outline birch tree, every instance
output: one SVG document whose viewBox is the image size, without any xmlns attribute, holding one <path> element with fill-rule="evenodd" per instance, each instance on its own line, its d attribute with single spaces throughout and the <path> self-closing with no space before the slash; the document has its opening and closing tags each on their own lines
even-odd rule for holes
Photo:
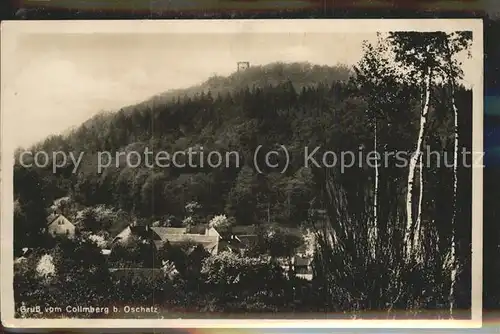
<svg viewBox="0 0 500 334">
<path fill-rule="evenodd" d="M 387 108 L 391 106 L 395 97 L 394 91 L 398 85 L 397 78 L 394 74 L 394 69 L 391 65 L 390 59 L 388 55 L 388 47 L 387 42 L 380 33 L 378 39 L 375 45 L 365 42 L 363 46 L 364 52 L 363 58 L 359 62 L 354 68 L 355 74 L 355 82 L 358 88 L 363 93 L 368 106 L 366 112 L 373 134 L 373 150 L 376 154 L 376 162 L 374 165 L 373 215 L 368 232 L 368 239 L 373 251 L 372 255 L 376 257 L 376 252 L 375 247 L 379 232 L 379 226 L 378 222 L 380 170 L 379 147 L 380 143 L 379 134 L 379 121 L 384 121 Z"/>
<path fill-rule="evenodd" d="M 451 266 L 451 284 L 449 297 L 450 303 L 450 314 L 453 315 L 454 303 L 454 293 L 457 273 L 460 268 L 460 264 L 457 260 L 456 251 L 456 228 L 457 206 L 458 176 L 458 162 L 459 140 L 458 108 L 455 99 L 455 93 L 457 81 L 463 78 L 464 73 L 461 68 L 461 63 L 456 59 L 456 55 L 469 48 L 472 41 L 472 32 L 456 32 L 446 35 L 443 39 L 442 46 L 444 57 L 442 69 L 443 78 L 448 84 L 450 91 L 450 100 L 453 113 L 454 132 L 453 137 L 453 184 L 452 207 L 452 217 L 451 221 L 452 231 L 450 253 L 449 261 Z M 470 53 L 467 55 L 470 57 Z"/>
<path fill-rule="evenodd" d="M 425 129 L 428 120 L 432 86 L 434 73 L 439 66 L 439 51 L 436 47 L 439 42 L 441 33 L 401 32 L 390 33 L 389 38 L 392 44 L 395 55 L 395 59 L 405 70 L 405 76 L 410 80 L 415 80 L 418 86 L 422 87 L 424 99 L 420 117 L 417 139 L 414 151 L 410 158 L 409 165 L 407 182 L 406 205 L 407 220 L 404 235 L 405 258 L 409 261 L 414 257 L 413 251 L 413 242 L 415 229 L 413 213 L 414 205 L 413 201 L 414 195 L 414 185 L 416 168 L 421 159 L 423 147 Z M 417 222 L 420 222 L 421 212 L 418 212 Z"/>
<path fill-rule="evenodd" d="M 471 32 L 455 32 L 451 33 L 439 32 L 424 33 L 418 32 L 397 32 L 390 34 L 390 39 L 394 48 L 396 59 L 407 71 L 407 75 L 418 83 L 423 89 L 424 100 L 420 119 L 420 123 L 415 152 L 411 157 L 408 174 L 406 203 L 407 219 L 404 240 L 406 255 L 408 260 L 415 257 L 422 261 L 421 253 L 415 250 L 419 247 L 421 235 L 422 205 L 422 200 L 424 183 L 422 177 L 422 149 L 426 127 L 429 117 L 429 112 L 432 89 L 432 85 L 439 81 L 449 87 L 454 122 L 453 147 L 453 186 L 450 246 L 448 256 L 448 264 L 450 271 L 450 279 L 451 283 L 449 292 L 450 314 L 453 314 L 454 302 L 454 289 L 456 281 L 456 276 L 460 266 L 456 258 L 456 228 L 458 176 L 457 177 L 458 165 L 459 136 L 458 111 L 455 101 L 455 88 L 459 79 L 463 78 L 463 73 L 461 69 L 461 65 L 455 57 L 459 53 L 465 50 L 469 47 L 472 37 Z M 420 164 L 420 190 L 415 225 L 413 221 L 413 185 L 417 164 Z"/>
</svg>

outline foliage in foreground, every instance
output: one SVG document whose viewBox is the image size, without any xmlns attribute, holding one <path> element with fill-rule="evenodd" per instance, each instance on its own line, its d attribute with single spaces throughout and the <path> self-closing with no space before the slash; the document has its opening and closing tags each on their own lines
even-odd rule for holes
<svg viewBox="0 0 500 334">
<path fill-rule="evenodd" d="M 77 240 L 75 242 L 59 240 L 59 245 L 53 249 L 45 249 L 32 253 L 15 265 L 14 285 L 16 309 L 22 306 L 61 307 L 81 305 L 86 306 L 154 305 L 164 312 L 189 313 L 196 312 L 227 312 L 231 313 L 250 312 L 273 312 L 284 310 L 295 311 L 306 310 L 301 293 L 306 297 L 310 284 L 299 279 L 289 280 L 279 265 L 271 260 L 262 258 L 244 258 L 234 254 L 225 252 L 215 256 L 199 258 L 198 271 L 197 275 L 187 273 L 171 276 L 161 269 L 141 269 L 110 272 L 106 261 L 95 244 Z M 39 263 L 45 263 L 48 256 L 53 260 L 54 269 L 48 273 L 39 269 Z M 76 316 L 64 312 L 45 315 L 49 317 Z M 95 314 L 78 314 L 83 317 L 95 317 Z"/>
</svg>

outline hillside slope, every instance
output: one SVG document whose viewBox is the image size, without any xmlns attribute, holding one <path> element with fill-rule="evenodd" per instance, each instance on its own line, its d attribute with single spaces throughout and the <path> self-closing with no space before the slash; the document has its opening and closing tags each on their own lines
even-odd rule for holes
<svg viewBox="0 0 500 334">
<path fill-rule="evenodd" d="M 243 223 L 250 223 L 267 215 L 267 220 L 282 214 L 283 208 L 277 207 L 266 214 L 261 202 L 250 199 L 258 193 L 264 194 L 271 187 L 284 187 L 290 182 L 290 186 L 309 188 L 311 182 L 309 172 L 304 172 L 296 165 L 285 175 L 276 178 L 266 185 L 249 166 L 253 151 L 260 144 L 270 147 L 279 143 L 299 147 L 300 142 L 323 142 L 324 126 L 331 126 L 332 109 L 342 103 L 341 92 L 351 72 L 346 66 L 330 67 L 299 63 L 289 64 L 275 63 L 264 66 L 256 66 L 226 77 L 213 77 L 197 86 L 188 89 L 165 92 L 139 104 L 125 107 L 118 111 L 98 114 L 66 135 L 52 136 L 36 146 L 36 150 L 84 153 L 83 160 L 75 174 L 71 163 L 59 169 L 55 175 L 44 174 L 51 198 L 70 194 L 84 205 L 106 204 L 145 217 L 157 217 L 172 214 L 182 217 L 186 203 L 193 201 L 203 202 L 204 209 L 209 215 L 227 211 L 239 217 Z M 242 159 L 223 168 L 149 168 L 144 166 L 130 167 L 124 156 L 116 163 L 115 153 L 123 151 L 143 153 L 145 149 L 172 152 L 187 150 L 191 147 L 203 147 L 205 151 L 214 150 L 221 152 L 238 151 Z M 111 166 L 100 173 L 96 166 L 97 152 L 110 152 L 113 159 Z M 302 193 L 296 200 L 289 198 L 289 208 L 296 202 L 297 211 L 293 220 L 297 223 L 305 217 Z M 256 203 L 241 209 L 243 200 Z M 287 216 L 292 217 L 295 209 L 287 209 Z"/>
</svg>

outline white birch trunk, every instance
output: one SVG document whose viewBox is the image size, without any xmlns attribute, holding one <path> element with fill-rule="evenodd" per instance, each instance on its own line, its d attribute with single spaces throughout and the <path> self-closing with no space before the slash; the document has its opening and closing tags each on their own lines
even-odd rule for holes
<svg viewBox="0 0 500 334">
<path fill-rule="evenodd" d="M 415 176 L 415 170 L 422 152 L 422 148 L 424 132 L 426 126 L 429 106 L 430 102 L 431 78 L 431 68 L 429 67 L 426 72 L 425 77 L 425 101 L 420 119 L 420 127 L 417 141 L 416 150 L 411 157 L 409 167 L 407 186 L 406 206 L 407 216 L 406 230 L 405 231 L 404 242 L 407 260 L 409 259 L 412 253 L 412 247 L 411 232 L 413 225 L 413 213 L 412 215 L 413 201 L 412 197 L 413 193 L 413 184 Z"/>
<path fill-rule="evenodd" d="M 451 93 L 451 102 L 453 111 L 454 127 L 454 135 L 453 168 L 453 182 L 452 205 L 451 234 L 450 256 L 449 259 L 451 267 L 450 276 L 451 282 L 449 294 L 449 308 L 450 316 L 452 316 L 455 305 L 454 294 L 457 273 L 459 268 L 459 264 L 456 257 L 456 217 L 458 178 L 458 160 L 459 140 L 458 117 L 458 110 L 455 99 L 455 84 L 452 65 L 452 54 L 448 42 L 447 42 L 446 47 L 448 71 L 447 75 Z"/>
<path fill-rule="evenodd" d="M 451 282 L 449 300 L 450 298 L 450 315 L 453 315 L 454 303 L 454 290 L 456 281 L 456 277 L 458 269 L 458 264 L 456 258 L 455 230 L 456 220 L 456 205 L 457 199 L 458 177 L 457 175 L 458 169 L 459 132 L 458 127 L 458 110 L 456 105 L 454 96 L 455 92 L 453 78 L 449 77 L 451 89 L 451 99 L 453 111 L 454 123 L 454 145 L 453 160 L 453 184 L 452 207 L 452 219 L 451 223 L 452 225 L 451 248 L 450 253 L 451 251 L 450 261 L 452 265 L 451 276 Z"/>
<path fill-rule="evenodd" d="M 376 241 L 378 237 L 378 199 L 379 177 L 378 154 L 377 147 L 378 143 L 377 142 L 378 137 L 377 126 L 377 121 L 375 118 L 374 123 L 374 150 L 377 155 L 377 160 L 375 164 L 375 170 L 374 193 L 374 197 L 373 210 L 374 214 L 373 221 L 373 229 L 371 234 L 372 240 L 372 246 L 373 256 L 376 257 Z"/>
<path fill-rule="evenodd" d="M 423 172 L 422 153 L 421 153 L 417 164 L 419 169 L 419 193 L 416 222 L 413 239 L 413 248 L 416 252 L 417 258 L 420 262 L 423 261 L 422 252 L 422 248 L 420 243 L 421 229 L 421 216 L 422 212 L 423 194 L 424 185 L 423 184 Z"/>
</svg>

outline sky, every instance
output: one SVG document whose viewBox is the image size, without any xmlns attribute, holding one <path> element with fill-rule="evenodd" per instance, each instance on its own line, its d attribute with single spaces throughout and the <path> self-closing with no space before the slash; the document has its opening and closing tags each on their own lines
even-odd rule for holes
<svg viewBox="0 0 500 334">
<path fill-rule="evenodd" d="M 139 34 L 44 33 L 19 35 L 15 57 L 9 59 L 9 76 L 3 89 L 8 101 L 8 108 L 2 109 L 4 126 L 14 126 L 31 123 L 28 131 L 10 131 L 9 140 L 15 141 L 15 146 L 26 147 L 52 134 L 58 134 L 80 124 L 100 111 L 116 111 L 122 107 L 142 101 L 154 95 L 171 89 L 188 87 L 202 82 L 213 75 L 227 75 L 235 71 L 237 61 L 249 61 L 251 65 L 260 65 L 278 61 L 287 62 L 305 61 L 319 65 L 355 64 L 362 57 L 362 44 L 364 40 L 375 41 L 375 33 L 355 33 L 235 33 L 203 34 L 163 33 Z"/>
</svg>

